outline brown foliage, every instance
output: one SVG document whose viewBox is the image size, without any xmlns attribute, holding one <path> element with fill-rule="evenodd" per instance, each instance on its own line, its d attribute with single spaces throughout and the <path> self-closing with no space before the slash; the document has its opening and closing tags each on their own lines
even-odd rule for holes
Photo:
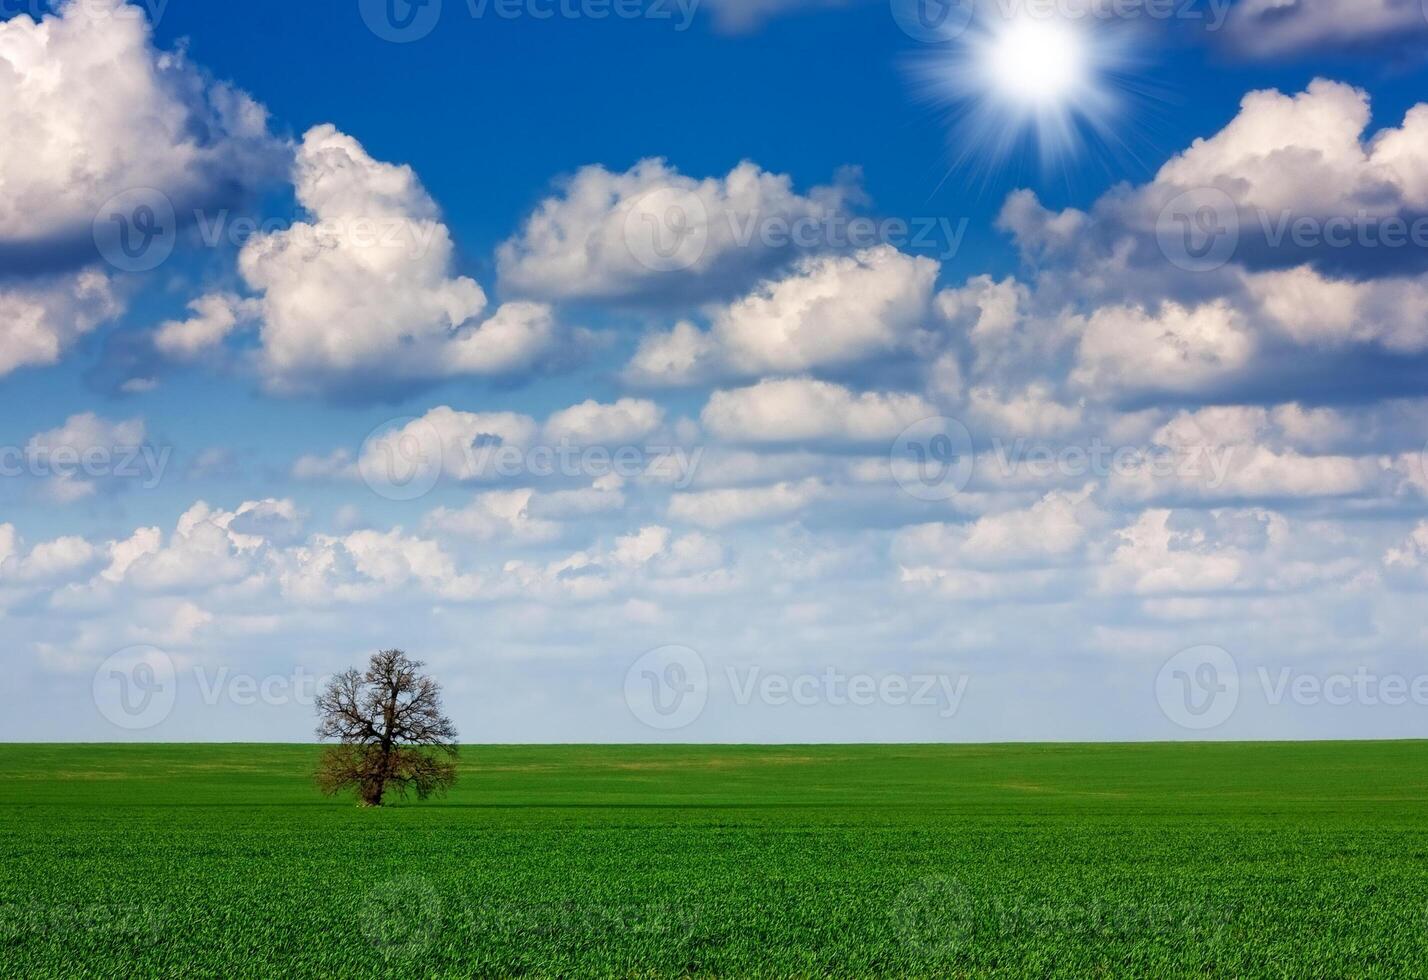
<svg viewBox="0 0 1428 980">
<path fill-rule="evenodd" d="M 392 649 L 374 654 L 365 673 L 352 669 L 334 676 L 315 702 L 320 721 L 316 731 L 319 739 L 336 739 L 340 744 L 325 750 L 316 773 L 317 786 L 329 796 L 354 787 L 364 805 L 380 806 L 387 790 L 395 790 L 403 799 L 410 790 L 420 799 L 445 791 L 456 780 L 456 727 L 441 713 L 440 688 L 434 680 L 419 673 L 423 663 L 409 659 L 403 651 Z"/>
</svg>

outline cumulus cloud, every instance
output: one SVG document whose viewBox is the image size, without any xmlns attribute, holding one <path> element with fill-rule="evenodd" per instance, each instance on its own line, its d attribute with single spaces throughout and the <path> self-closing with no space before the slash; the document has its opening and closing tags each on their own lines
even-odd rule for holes
<svg viewBox="0 0 1428 980">
<path fill-rule="evenodd" d="M 82 537 L 68 536 L 38 543 L 28 549 L 14 526 L 4 522 L 0 527 L 0 586 L 29 585 L 42 585 L 71 576 L 94 565 L 102 556 L 98 549 Z"/>
<path fill-rule="evenodd" d="M 1299 345 L 1338 351 L 1354 345 L 1374 344 L 1399 354 L 1416 354 L 1428 350 L 1428 278 L 1391 276 L 1365 281 L 1327 276 L 1307 265 L 1288 270 L 1259 273 L 1246 279 L 1249 293 L 1259 305 L 1266 323 Z"/>
<path fill-rule="evenodd" d="M 42 479 L 46 495 L 55 502 L 66 503 L 92 496 L 104 480 L 142 479 L 155 485 L 161 477 L 168 455 L 166 451 L 161 454 L 148 444 L 145 422 L 140 418 L 116 421 L 104 418 L 92 412 L 73 414 L 59 427 L 34 434 L 23 447 L 23 457 L 33 476 Z"/>
<path fill-rule="evenodd" d="M 1384 553 L 1383 562 L 1387 567 L 1410 570 L 1418 569 L 1428 562 L 1428 521 L 1419 521 L 1410 533 L 1397 545 L 1390 548 Z"/>
<path fill-rule="evenodd" d="M 0 377 L 20 368 L 56 364 L 76 340 L 122 312 L 123 304 L 106 276 L 96 270 L 86 270 L 8 288 L 0 286 Z"/>
<path fill-rule="evenodd" d="M 1226 23 L 1227 34 L 1232 44 L 1244 53 L 1255 56 L 1283 56 L 1311 50 L 1365 46 L 1375 42 L 1402 43 L 1428 32 L 1428 23 L 1419 5 L 1407 0 L 1242 0 L 1231 8 Z"/>
<path fill-rule="evenodd" d="M 718 528 L 741 523 L 788 518 L 826 494 L 826 487 L 819 479 L 810 478 L 796 482 L 782 482 L 766 486 L 725 488 L 678 493 L 671 496 L 668 511 L 672 519 L 710 528 Z"/>
<path fill-rule="evenodd" d="M 231 198 L 242 187 L 273 172 L 277 150 L 267 132 L 266 112 L 246 95 L 227 85 L 210 83 L 180 53 L 156 51 L 142 8 L 114 0 L 73 0 L 37 20 L 22 13 L 0 23 L 0 130 L 7 134 L 0 147 L 0 243 L 82 240 L 92 249 L 91 227 L 102 205 L 115 194 L 135 188 L 152 188 L 169 197 L 178 212 Z"/>
<path fill-rule="evenodd" d="M 325 454 L 305 454 L 293 462 L 290 475 L 299 480 L 344 481 L 363 479 L 376 485 L 398 477 L 402 483 L 423 483 L 429 487 L 442 477 L 461 482 L 533 476 L 611 478 L 615 481 L 596 484 L 599 489 L 618 490 L 623 468 L 639 469 L 661 463 L 676 470 L 697 460 L 645 444 L 662 429 L 664 410 L 650 400 L 623 397 L 610 404 L 589 400 L 551 413 L 544 422 L 517 412 L 469 412 L 442 405 L 370 436 L 358 454 L 342 447 Z M 634 449 L 634 461 L 621 459 L 616 467 L 617 453 Z M 542 495 L 542 506 L 547 506 L 550 495 Z M 594 446 L 604 451 L 585 455 Z M 670 472 L 676 482 L 681 472 Z"/>
<path fill-rule="evenodd" d="M 1303 92 L 1289 96 L 1272 89 L 1247 93 L 1235 118 L 1219 134 L 1200 140 L 1161 167 L 1154 181 L 1158 187 L 1219 187 L 1241 204 L 1274 214 L 1329 215 L 1362 211 L 1373 215 L 1392 214 L 1404 208 L 1425 208 L 1428 198 L 1428 105 L 1411 108 L 1400 128 L 1387 128 L 1364 140 L 1370 117 L 1369 97 L 1362 89 L 1318 78 Z"/>
<path fill-rule="evenodd" d="M 451 376 L 510 374 L 530 369 L 555 342 L 555 323 L 549 308 L 535 303 L 506 304 L 482 321 L 488 298 L 476 281 L 453 273 L 453 243 L 432 202 L 409 167 L 376 161 L 353 138 L 326 124 L 309 130 L 298 149 L 293 176 L 298 200 L 312 220 L 250 239 L 240 252 L 239 268 L 248 286 L 258 293 L 261 312 L 259 367 L 269 387 L 281 393 L 315 392 L 349 398 L 370 398 Z"/>
<path fill-rule="evenodd" d="M 767 232 L 796 224 L 811 230 L 843 214 L 858 192 L 847 182 L 798 194 L 788 176 L 770 173 L 745 160 L 723 177 L 696 179 L 683 175 L 661 159 L 645 159 L 621 174 L 597 165 L 582 168 L 562 185 L 558 194 L 541 202 L 516 235 L 501 245 L 496 256 L 503 293 L 546 300 L 644 300 L 701 293 L 705 298 L 735 291 L 788 255 L 790 248 Z"/>
<path fill-rule="evenodd" d="M 1088 318 L 1078 346 L 1077 363 L 1070 380 L 1090 394 L 1101 397 L 1117 397 L 1160 391 L 1195 392 L 1228 380 L 1248 365 L 1255 350 L 1255 339 L 1239 311 L 1226 302 L 1214 302 L 1190 309 L 1169 301 L 1153 312 L 1139 306 L 1117 306 L 1098 309 Z"/>
<path fill-rule="evenodd" d="M 1316 448 L 1342 440 L 1342 417 L 1325 410 L 1307 410 L 1295 403 L 1268 408 L 1253 406 L 1220 406 L 1181 412 L 1152 435 L 1149 455 L 1141 460 L 1143 465 L 1116 469 L 1110 482 L 1112 492 L 1123 499 L 1142 502 L 1158 498 L 1217 500 L 1331 497 L 1365 493 L 1383 484 L 1383 467 L 1377 459 L 1315 452 Z"/>
<path fill-rule="evenodd" d="M 192 359 L 216 348 L 236 329 L 245 323 L 255 321 L 262 309 L 255 300 L 244 300 L 231 293 L 216 293 L 199 297 L 188 304 L 192 315 L 186 319 L 166 321 L 156 330 L 154 339 L 157 349 L 170 357 L 183 360 Z"/>
<path fill-rule="evenodd" d="M 425 526 L 429 529 L 485 541 L 508 538 L 529 541 L 542 541 L 555 537 L 559 531 L 558 525 L 552 521 L 535 518 L 531 515 L 531 502 L 536 493 L 528 488 L 506 491 L 492 491 L 478 494 L 466 505 L 460 509 L 437 508 L 426 517 Z"/>
<path fill-rule="evenodd" d="M 857 393 L 842 385 L 806 378 L 772 378 L 748 387 L 713 392 L 701 414 L 701 422 L 710 433 L 726 441 L 751 443 L 838 442 L 892 442 L 907 426 L 938 414 L 923 398 L 912 394 L 869 392 Z"/>
<path fill-rule="evenodd" d="M 1074 491 L 1052 491 L 1029 507 L 988 514 L 966 524 L 934 523 L 908 528 L 899 533 L 893 545 L 893 555 L 899 560 L 904 573 L 920 579 L 965 568 L 990 569 L 1013 567 L 1065 565 L 1082 558 L 1088 542 L 1103 530 L 1109 518 L 1093 500 L 1094 484 Z"/>
<path fill-rule="evenodd" d="M 887 245 L 848 255 L 808 256 L 798 261 L 787 277 L 765 282 L 748 295 L 711 313 L 708 332 L 682 321 L 669 331 L 645 337 L 625 373 L 632 382 L 650 384 L 685 384 L 725 375 L 743 376 L 841 366 L 911 348 L 927 322 L 938 264 L 930 259 L 910 257 Z"/>
<path fill-rule="evenodd" d="M 556 443 L 567 442 L 579 445 L 632 444 L 647 437 L 657 429 L 663 419 L 663 410 L 650 400 L 623 398 L 612 404 L 601 404 L 592 399 L 553 413 L 544 424 L 544 438 Z"/>
<path fill-rule="evenodd" d="M 1282 515 L 1263 509 L 1198 512 L 1158 508 L 1141 512 L 1132 523 L 1115 533 L 1119 541 L 1098 580 L 1102 591 L 1150 595 L 1173 593 L 1215 593 L 1266 587 L 1274 562 L 1265 556 L 1285 552 L 1290 542 L 1290 525 Z"/>
</svg>

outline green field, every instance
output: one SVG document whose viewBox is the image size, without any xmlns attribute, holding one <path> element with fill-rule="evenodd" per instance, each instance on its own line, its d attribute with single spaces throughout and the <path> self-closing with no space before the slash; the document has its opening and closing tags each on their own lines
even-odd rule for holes
<svg viewBox="0 0 1428 980">
<path fill-rule="evenodd" d="M 0 971 L 9 976 L 537 975 L 542 976 L 1040 975 L 1421 976 L 1428 970 L 1428 742 L 1381 743 L 941 746 L 466 747 L 460 784 L 446 799 L 369 810 L 318 796 L 309 786 L 315 746 L 4 746 L 0 775 L 4 873 L 0 885 Z"/>
</svg>

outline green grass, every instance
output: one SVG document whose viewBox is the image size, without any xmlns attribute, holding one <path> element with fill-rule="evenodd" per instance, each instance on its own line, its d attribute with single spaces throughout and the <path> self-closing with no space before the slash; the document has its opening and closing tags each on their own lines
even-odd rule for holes
<svg viewBox="0 0 1428 980">
<path fill-rule="evenodd" d="M 1387 743 L 949 746 L 467 747 L 459 786 L 443 800 L 373 810 L 318 796 L 309 786 L 315 746 L 0 746 L 0 973 L 11 976 L 539 975 L 544 976 L 795 975 L 1422 976 L 1428 968 L 1428 742 Z"/>
</svg>

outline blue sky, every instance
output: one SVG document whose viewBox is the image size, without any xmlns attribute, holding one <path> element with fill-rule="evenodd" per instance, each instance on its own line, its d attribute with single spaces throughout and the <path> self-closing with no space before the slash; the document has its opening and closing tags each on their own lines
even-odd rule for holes
<svg viewBox="0 0 1428 980">
<path fill-rule="evenodd" d="M 383 2 L 122 5 L 85 0 L 61 7 L 0 4 L 0 609 L 21 704 L 0 726 L 1 739 L 306 739 L 313 720 L 300 683 L 396 645 L 429 662 L 468 741 L 764 741 L 1393 736 L 1421 734 L 1428 682 L 1419 686 L 1427 564 L 1428 118 L 1420 5 L 1389 2 L 1018 4 L 957 5 L 689 0 L 602 17 L 602 0 L 425 4 L 402 42 Z M 141 725 L 123 707 L 124 685 L 158 694 Z M 841 696 L 854 676 L 878 688 L 867 704 Z M 254 704 L 234 677 L 269 683 Z M 937 31 L 904 30 L 920 12 Z"/>
</svg>

